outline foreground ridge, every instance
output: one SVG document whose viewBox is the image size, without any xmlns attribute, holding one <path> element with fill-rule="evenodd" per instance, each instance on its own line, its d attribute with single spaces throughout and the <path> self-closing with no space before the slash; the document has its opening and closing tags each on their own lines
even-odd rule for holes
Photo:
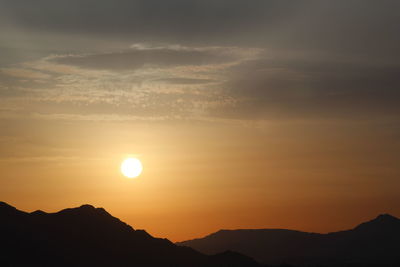
<svg viewBox="0 0 400 267">
<path fill-rule="evenodd" d="M 20 211 L 4 202 L 0 202 L 0 266 L 55 266 L 59 267 L 74 266 L 117 266 L 133 266 L 154 267 L 158 266 L 199 267 L 235 266 L 240 267 L 250 266 L 259 267 L 260 265 L 252 259 L 238 253 L 225 253 L 209 256 L 196 251 L 191 248 L 178 246 L 166 239 L 155 238 L 143 230 L 137 230 L 109 214 L 106 210 L 85 204 L 79 207 L 66 209 L 53 213 L 48 213 L 38 210 L 31 213 Z"/>
</svg>

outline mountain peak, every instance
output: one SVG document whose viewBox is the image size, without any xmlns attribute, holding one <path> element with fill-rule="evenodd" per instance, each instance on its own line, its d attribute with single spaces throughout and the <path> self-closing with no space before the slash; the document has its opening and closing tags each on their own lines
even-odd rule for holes
<svg viewBox="0 0 400 267">
<path fill-rule="evenodd" d="M 379 225 L 386 224 L 384 225 L 391 224 L 395 224 L 400 223 L 400 219 L 397 218 L 389 214 L 381 214 L 374 219 L 366 223 L 371 224 Z"/>
<path fill-rule="evenodd" d="M 375 219 L 362 223 L 355 228 L 356 229 L 375 229 L 388 230 L 392 228 L 393 227 L 399 227 L 400 225 L 400 219 L 397 218 L 389 214 L 380 214 L 382 215 L 378 215 Z"/>
<path fill-rule="evenodd" d="M 96 209 L 93 205 L 88 204 L 84 204 L 80 206 L 79 209 L 93 210 Z"/>
<path fill-rule="evenodd" d="M 382 214 L 378 216 L 377 216 L 375 220 L 386 221 L 399 221 L 399 219 L 391 215 L 386 213 L 387 214 Z"/>
<path fill-rule="evenodd" d="M 42 215 L 46 215 L 47 213 L 41 210 L 37 210 L 35 211 L 30 213 L 30 214 L 35 215 L 40 215 L 38 216 Z"/>
<path fill-rule="evenodd" d="M 66 214 L 73 214 L 77 213 L 82 214 L 90 214 L 107 215 L 111 216 L 105 209 L 101 208 L 97 208 L 92 205 L 88 204 L 84 204 L 80 206 L 75 208 L 68 208 L 60 211 L 59 213 Z"/>
</svg>

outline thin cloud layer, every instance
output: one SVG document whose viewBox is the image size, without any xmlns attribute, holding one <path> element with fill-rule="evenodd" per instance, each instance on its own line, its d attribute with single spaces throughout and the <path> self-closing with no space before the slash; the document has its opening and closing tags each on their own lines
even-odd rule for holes
<svg viewBox="0 0 400 267">
<path fill-rule="evenodd" d="M 23 104 L 25 108 L 34 110 L 32 118 L 59 118 L 80 119 L 84 116 L 91 118 L 114 118 L 119 115 L 123 118 L 158 118 L 162 119 L 191 118 L 196 118 L 207 115 L 209 107 L 232 105 L 233 101 L 229 96 L 222 93 L 222 89 L 219 85 L 224 81 L 224 71 L 231 66 L 237 65 L 244 61 L 252 59 L 259 53 L 261 49 L 246 49 L 230 47 L 184 47 L 179 45 L 150 47 L 141 45 L 133 45 L 131 49 L 120 52 L 113 52 L 96 54 L 68 55 L 59 55 L 46 57 L 39 60 L 16 65 L 12 68 L 2 68 L 2 75 L 20 78 L 9 81 L 8 87 L 21 88 L 20 93 L 15 97 L 6 100 L 16 105 Z M 36 85 L 34 78 L 41 78 L 40 83 Z"/>
<path fill-rule="evenodd" d="M 76 106 L 85 107 L 81 114 L 104 113 L 138 116 L 151 116 L 159 114 L 192 118 L 202 116 L 208 119 L 254 119 L 335 117 L 339 118 L 388 117 L 398 119 L 399 53 L 400 39 L 397 28 L 400 23 L 398 1 L 383 0 L 378 2 L 369 0 L 331 1 L 324 0 L 298 1 L 277 0 L 255 1 L 185 1 L 181 0 L 165 1 L 79 1 L 57 2 L 46 0 L 31 2 L 1 0 L 0 18 L 2 31 L 0 51 L 6 54 L 0 70 L 0 95 L 6 97 L 3 102 L 13 101 L 33 112 L 44 111 L 62 114 L 70 112 L 76 113 Z"/>
<path fill-rule="evenodd" d="M 42 0 L 33 2 L 23 1 L 2 0 L 1 19 L 2 28 L 10 32 L 25 31 L 33 31 L 37 33 L 60 34 L 68 35 L 76 39 L 88 36 L 102 38 L 103 42 L 117 39 L 131 42 L 170 43 L 207 46 L 216 45 L 284 48 L 288 50 L 327 51 L 338 53 L 368 55 L 378 58 L 384 54 L 387 59 L 389 54 L 395 52 L 400 40 L 396 30 L 400 19 L 397 11 L 400 7 L 400 2 L 391 0 L 359 0 L 339 1 L 319 0 L 301 1 L 279 0 L 224 0 L 220 1 L 204 0 L 182 0 L 162 1 L 152 0 L 84 1 L 60 1 Z M 69 44 L 58 44 L 67 49 Z"/>
<path fill-rule="evenodd" d="M 320 116 L 327 117 L 373 117 L 386 116 L 393 117 L 400 111 L 398 103 L 400 96 L 400 66 L 379 66 L 363 64 L 356 64 L 351 62 L 313 61 L 300 61 L 270 60 L 266 59 L 250 61 L 232 68 L 231 78 L 224 86 L 227 94 L 241 101 L 241 108 L 235 110 L 232 116 L 250 116 L 255 113 L 259 116 L 298 117 L 316 117 Z"/>
<path fill-rule="evenodd" d="M 233 61 L 236 59 L 231 55 L 230 55 L 223 50 L 216 51 L 210 50 L 182 49 L 157 48 L 155 49 L 133 49 L 121 52 L 73 56 L 55 57 L 53 61 L 61 64 L 72 65 L 84 68 L 93 69 L 100 69 L 116 71 L 120 71 L 133 70 L 149 66 L 150 67 L 169 67 L 191 65 L 196 65 L 219 64 Z"/>
</svg>

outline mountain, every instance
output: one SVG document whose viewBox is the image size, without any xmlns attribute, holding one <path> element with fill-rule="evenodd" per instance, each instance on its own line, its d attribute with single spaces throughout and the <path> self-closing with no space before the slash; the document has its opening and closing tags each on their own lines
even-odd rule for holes
<svg viewBox="0 0 400 267">
<path fill-rule="evenodd" d="M 252 259 L 238 253 L 229 252 L 208 256 L 196 251 L 192 248 L 178 246 L 166 239 L 154 238 L 143 230 L 136 230 L 127 224 L 112 216 L 102 208 L 96 208 L 90 205 L 83 205 L 77 208 L 65 209 L 55 213 L 47 213 L 39 210 L 31 213 L 20 211 L 4 202 L 0 202 L 0 266 L 54 266 L 59 267 L 74 266 L 94 266 L 98 267 L 107 266 L 115 267 L 124 266 L 156 267 L 161 266 L 192 267 L 246 266 L 255 267 L 260 266 Z"/>
<path fill-rule="evenodd" d="M 400 266 L 400 219 L 384 213 L 373 220 L 363 223 L 350 230 L 325 234 L 311 233 L 281 229 L 253 229 L 231 230 L 221 230 L 202 238 L 177 243 L 177 244 L 191 247 L 206 254 L 213 254 L 228 250 L 236 251 L 249 256 L 264 264 L 276 265 L 285 264 L 314 266 L 318 265 L 329 266 L 359 266 L 376 264 L 378 266 Z"/>
</svg>

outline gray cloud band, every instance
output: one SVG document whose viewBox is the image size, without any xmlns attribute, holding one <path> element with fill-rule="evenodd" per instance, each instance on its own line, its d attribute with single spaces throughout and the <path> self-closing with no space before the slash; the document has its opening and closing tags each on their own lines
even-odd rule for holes
<svg viewBox="0 0 400 267">
<path fill-rule="evenodd" d="M 1 81 L 0 94 L 8 98 L 27 97 L 49 101 L 87 102 L 87 107 L 95 105 L 95 111 L 108 110 L 112 104 L 125 113 L 143 114 L 158 111 L 188 116 L 194 112 L 206 116 L 244 118 L 339 116 L 386 116 L 397 117 L 400 80 L 399 54 L 400 35 L 396 34 L 400 19 L 397 14 L 400 5 L 398 1 L 381 0 L 315 1 L 236 1 L 78 1 L 58 2 L 48 0 L 23 2 L 0 0 L 2 6 L 0 19 L 2 32 L 0 51 L 6 51 L 0 77 Z M 66 42 L 56 42 L 57 47 L 51 46 L 52 37 Z M 41 38 L 28 36 L 25 32 L 36 32 Z M 13 42 L 13 38 L 30 42 Z M 127 49 L 133 43 L 139 42 L 150 45 L 137 44 Z M 118 45 L 126 49 L 117 50 Z"/>
</svg>

